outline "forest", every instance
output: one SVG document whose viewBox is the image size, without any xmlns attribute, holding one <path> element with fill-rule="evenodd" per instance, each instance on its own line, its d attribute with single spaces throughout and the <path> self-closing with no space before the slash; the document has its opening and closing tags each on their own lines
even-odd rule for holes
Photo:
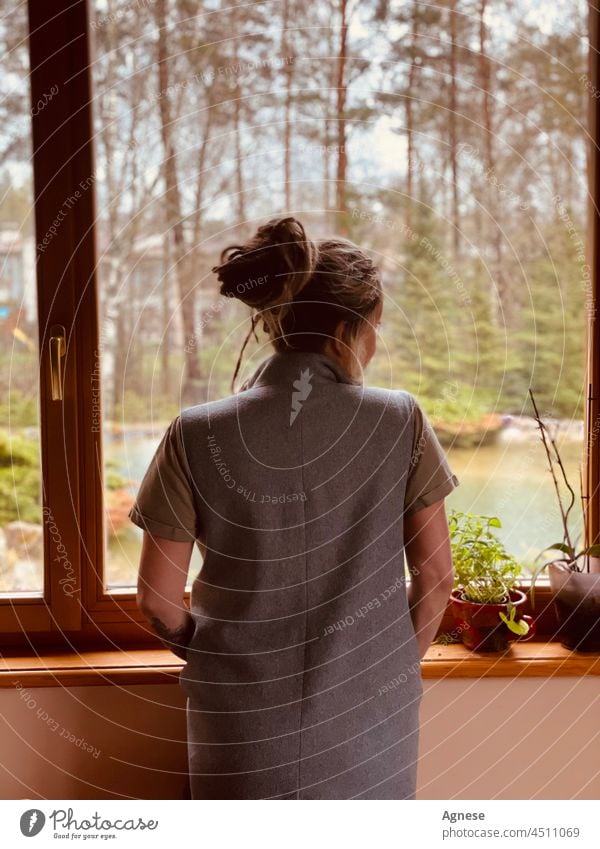
<svg viewBox="0 0 600 849">
<path fill-rule="evenodd" d="M 307 4 L 286 0 L 233 8 L 219 2 L 98 1 L 92 27 L 97 57 L 92 70 L 95 89 L 99 280 L 102 311 L 102 360 L 105 418 L 137 420 L 146 406 L 148 377 L 152 380 L 154 404 L 170 413 L 172 402 L 191 403 L 204 396 L 212 372 L 211 392 L 225 392 L 245 315 L 230 305 L 219 311 L 216 282 L 210 270 L 222 246 L 246 236 L 264 216 L 291 212 L 302 219 L 315 239 L 334 232 L 348 236 L 373 253 L 384 273 L 386 296 L 382 351 L 371 377 L 376 382 L 399 382 L 448 414 L 477 416 L 484 410 L 523 412 L 531 384 L 545 407 L 560 417 L 581 417 L 583 348 L 588 286 L 585 245 L 587 63 L 585 4 L 494 0 L 422 2 L 348 2 L 340 0 Z M 4 184 L 0 217 L 31 234 L 30 196 L 23 91 L 18 87 L 2 104 L 5 135 L 0 164 Z M 17 10 L 3 17 L 4 73 L 11 76 L 27 61 Z M 13 350 L 14 334 L 4 333 L 4 357 Z M 174 379 L 181 385 L 182 398 L 171 398 Z M 11 391 L 33 394 L 15 382 Z"/>
<path fill-rule="evenodd" d="M 152 383 L 154 404 L 189 403 L 226 393 L 246 315 L 231 305 L 219 310 L 212 265 L 221 247 L 246 236 L 265 215 L 294 212 L 317 239 L 334 232 L 351 238 L 373 253 L 384 273 L 386 300 L 380 353 L 369 376 L 373 382 L 404 386 L 420 396 L 437 419 L 478 419 L 487 412 L 527 413 L 527 390 L 532 385 L 544 409 L 561 418 L 581 418 L 585 319 L 589 287 L 584 243 L 586 182 L 586 24 L 583 7 L 564 4 L 564 16 L 548 27 L 550 3 L 454 2 L 297 3 L 292 0 L 235 8 L 209 3 L 199 15 L 197 3 L 146 3 L 144 16 L 108 4 L 95 29 L 100 220 L 105 271 L 102 280 L 106 417 L 138 420 L 145 409 L 148 378 Z M 161 234 L 161 266 L 135 279 L 140 291 L 132 292 L 131 279 L 155 243 L 139 246 L 143 239 Z M 154 313 L 163 300 L 153 338 L 144 332 L 144 312 Z M 181 397 L 172 399 L 173 378 L 181 388 Z"/>
</svg>

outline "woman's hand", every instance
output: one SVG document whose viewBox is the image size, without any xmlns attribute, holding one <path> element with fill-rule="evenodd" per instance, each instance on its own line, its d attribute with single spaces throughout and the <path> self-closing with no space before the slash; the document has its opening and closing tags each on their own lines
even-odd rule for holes
<svg viewBox="0 0 600 849">
<path fill-rule="evenodd" d="M 194 633 L 195 625 L 193 617 L 184 603 L 185 588 L 191 555 L 194 542 L 178 542 L 150 535 L 144 532 L 138 579 L 137 602 L 139 608 L 165 646 L 183 660 L 187 660 L 186 647 Z"/>
<path fill-rule="evenodd" d="M 435 637 L 453 587 L 454 576 L 451 549 L 444 499 L 407 516 L 404 521 L 405 550 L 411 579 L 408 594 L 411 616 L 421 657 L 422 659 Z"/>
<path fill-rule="evenodd" d="M 169 627 L 157 616 L 151 616 L 149 622 L 154 631 L 158 635 L 165 646 L 185 661 L 187 661 L 187 646 L 193 635 L 195 630 L 195 623 L 188 609 L 184 608 L 183 614 L 184 618 L 180 626 Z"/>
</svg>

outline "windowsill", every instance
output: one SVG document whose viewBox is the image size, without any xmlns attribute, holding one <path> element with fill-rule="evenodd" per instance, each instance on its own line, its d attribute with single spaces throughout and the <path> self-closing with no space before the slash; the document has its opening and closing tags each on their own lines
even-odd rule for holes
<svg viewBox="0 0 600 849">
<path fill-rule="evenodd" d="M 55 652 L 35 655 L 20 653 L 0 658 L 0 687 L 9 688 L 20 684 L 25 687 L 80 686 L 115 684 L 177 684 L 182 661 L 166 649 L 143 648 L 126 651 L 83 651 L 76 654 Z M 579 677 L 587 675 L 600 675 L 600 654 L 571 652 L 556 642 L 533 641 L 514 645 L 506 652 L 489 654 L 468 651 L 461 645 L 432 645 L 422 663 L 422 675 L 424 679 L 498 677 Z"/>
<path fill-rule="evenodd" d="M 422 678 L 535 677 L 582 677 L 586 675 L 600 675 L 600 654 L 571 651 L 556 641 L 532 640 L 524 643 L 514 642 L 505 653 L 486 653 L 469 651 L 462 644 L 442 645 L 431 645 L 422 663 Z"/>
<path fill-rule="evenodd" d="M 80 651 L 76 653 L 52 651 L 47 653 L 29 654 L 22 652 L 0 658 L 0 688 L 15 687 L 19 681 L 24 687 L 81 686 L 115 684 L 151 684 L 178 683 L 178 676 L 184 662 L 167 649 L 143 648 L 128 650 L 114 650 Z"/>
</svg>

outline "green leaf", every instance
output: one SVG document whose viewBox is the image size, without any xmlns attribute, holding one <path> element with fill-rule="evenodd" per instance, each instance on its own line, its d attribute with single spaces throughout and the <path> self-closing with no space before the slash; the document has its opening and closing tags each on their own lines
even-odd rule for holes
<svg viewBox="0 0 600 849">
<path fill-rule="evenodd" d="M 526 621 L 522 619 L 512 623 L 512 630 L 520 636 L 524 636 L 528 633 L 530 629 L 530 625 Z"/>
<path fill-rule="evenodd" d="M 551 564 L 549 563 L 555 562 L 552 560 L 550 561 L 546 561 L 540 565 L 537 566 L 533 572 L 531 578 L 531 583 L 533 587 L 538 577 L 545 568 Z"/>
<path fill-rule="evenodd" d="M 571 557 L 574 557 L 574 552 L 572 548 L 568 545 L 562 542 L 558 542 L 548 546 L 545 550 L 559 550 L 567 554 Z"/>
<path fill-rule="evenodd" d="M 546 561 L 540 565 L 535 568 L 531 576 L 530 589 L 530 595 L 532 607 L 533 609 L 535 606 L 535 584 L 541 572 L 554 561 Z"/>
<path fill-rule="evenodd" d="M 505 615 L 501 610 L 498 615 L 510 631 L 520 636 L 526 635 L 531 628 L 525 620 L 514 621 L 515 610 L 513 607 L 510 618 Z"/>
<path fill-rule="evenodd" d="M 583 554 L 586 554 L 592 556 L 599 557 L 600 555 L 600 544 L 595 544 L 584 550 Z"/>
<path fill-rule="evenodd" d="M 488 523 L 490 527 L 501 528 L 502 526 L 500 519 L 496 517 L 491 517 Z"/>
</svg>

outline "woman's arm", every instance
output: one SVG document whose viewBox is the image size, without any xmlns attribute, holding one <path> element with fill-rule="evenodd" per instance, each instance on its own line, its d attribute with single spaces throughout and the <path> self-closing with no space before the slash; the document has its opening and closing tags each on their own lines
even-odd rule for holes
<svg viewBox="0 0 600 849">
<path fill-rule="evenodd" d="M 194 620 L 184 601 L 185 588 L 191 555 L 194 545 L 193 541 L 180 542 L 154 536 L 144 531 L 137 586 L 137 605 L 155 632 L 164 644 L 179 657 L 187 661 L 186 646 L 194 632 Z"/>
<path fill-rule="evenodd" d="M 453 586 L 454 575 L 448 527 L 445 509 L 445 503 L 442 499 L 406 517 L 404 521 L 405 549 L 411 579 L 408 594 L 411 617 L 422 659 L 434 639 Z"/>
</svg>

